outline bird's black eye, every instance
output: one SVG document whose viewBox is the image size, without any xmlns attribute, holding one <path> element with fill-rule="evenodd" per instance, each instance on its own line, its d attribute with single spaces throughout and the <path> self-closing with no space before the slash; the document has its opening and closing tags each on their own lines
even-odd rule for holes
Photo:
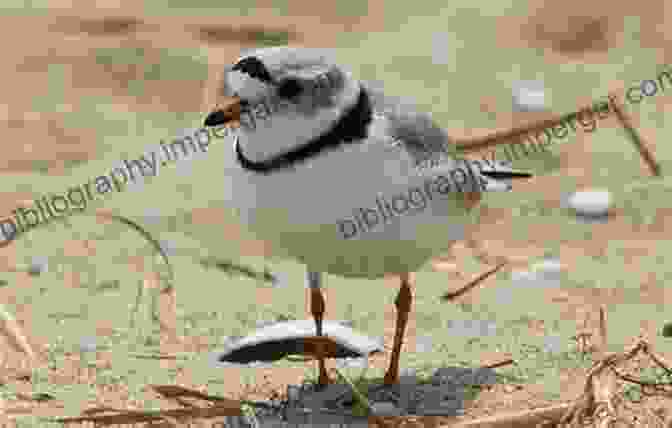
<svg viewBox="0 0 672 428">
<path fill-rule="evenodd" d="M 283 98 L 290 99 L 295 97 L 302 92 L 302 87 L 299 81 L 295 79 L 285 79 L 280 85 L 278 89 L 278 95 Z"/>
<path fill-rule="evenodd" d="M 235 71 L 240 71 L 247 74 L 252 77 L 266 83 L 272 83 L 272 78 L 269 72 L 263 63 L 256 57 L 253 56 L 244 58 L 237 62 L 231 69 Z"/>
<path fill-rule="evenodd" d="M 211 127 L 216 126 L 227 123 L 228 118 L 224 111 L 225 110 L 216 110 L 210 113 L 209 113 L 204 122 L 204 127 Z"/>
</svg>

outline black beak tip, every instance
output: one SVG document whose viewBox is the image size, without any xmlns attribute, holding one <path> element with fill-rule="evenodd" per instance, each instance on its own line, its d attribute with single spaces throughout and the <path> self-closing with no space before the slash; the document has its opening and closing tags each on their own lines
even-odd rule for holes
<svg viewBox="0 0 672 428">
<path fill-rule="evenodd" d="M 532 173 L 524 171 L 482 171 L 481 173 L 486 176 L 493 179 L 513 179 L 530 178 L 534 177 Z"/>
<path fill-rule="evenodd" d="M 220 109 L 221 110 L 216 110 L 208 114 L 208 115 L 204 121 L 204 127 L 211 127 L 220 125 L 226 123 L 228 119 L 224 111 Z"/>
</svg>

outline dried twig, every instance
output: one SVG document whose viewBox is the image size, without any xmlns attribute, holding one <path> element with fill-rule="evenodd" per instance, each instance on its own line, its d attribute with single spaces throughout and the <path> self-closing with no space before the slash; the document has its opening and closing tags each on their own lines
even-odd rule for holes
<svg viewBox="0 0 672 428">
<path fill-rule="evenodd" d="M 147 422 L 155 422 L 165 420 L 165 418 L 185 419 L 200 418 L 211 418 L 225 416 L 241 416 L 243 411 L 239 408 L 232 408 L 225 405 L 218 405 L 205 408 L 198 407 L 183 409 L 174 409 L 155 411 L 135 411 L 125 410 L 112 415 L 88 416 L 55 419 L 54 421 L 60 423 L 75 423 L 92 422 L 104 426 L 108 426 L 118 424 L 127 424 Z"/>
<path fill-rule="evenodd" d="M 4 306 L 0 304 L 0 322 L 2 325 L 2 329 L 5 334 L 10 340 L 10 344 L 17 350 L 26 354 L 32 361 L 36 358 L 34 350 L 28 341 L 21 328 L 10 312 L 6 310 Z"/>
<path fill-rule="evenodd" d="M 661 170 L 660 166 L 649 149 L 638 131 L 634 127 L 630 118 L 616 101 L 616 99 L 613 95 L 609 95 L 608 97 L 619 121 L 630 136 L 632 141 L 649 168 L 653 176 L 661 176 Z"/>
<path fill-rule="evenodd" d="M 532 132 L 539 131 L 561 124 L 576 117 L 580 111 L 592 108 L 589 106 L 586 106 L 574 112 L 527 124 L 502 131 L 497 131 L 482 137 L 463 139 L 457 141 L 457 149 L 463 153 L 469 153 L 476 152 L 501 145 L 508 144 L 513 139 L 519 138 L 524 135 Z M 630 136 L 640 155 L 647 164 L 653 176 L 661 176 L 661 168 L 638 131 L 634 127 L 629 117 L 618 104 L 615 100 L 615 96 L 609 94 L 608 98 L 619 121 Z"/>
<path fill-rule="evenodd" d="M 509 358 L 504 360 L 489 364 L 481 366 L 481 368 L 494 369 L 513 364 L 515 364 L 515 360 Z"/>
<path fill-rule="evenodd" d="M 602 353 L 606 352 L 607 346 L 607 337 L 606 314 L 606 309 L 604 305 L 601 305 L 599 309 L 599 326 L 600 346 L 600 350 Z"/>
<path fill-rule="evenodd" d="M 564 404 L 555 405 L 548 407 L 520 412 L 506 414 L 483 418 L 477 420 L 460 423 L 450 426 L 453 428 L 508 428 L 512 427 L 521 428 L 527 428 L 554 427 L 553 422 L 559 420 L 566 411 L 571 407 L 572 403 L 562 403 Z"/>
<path fill-rule="evenodd" d="M 459 289 L 458 290 L 446 293 L 440 298 L 443 300 L 453 300 L 461 296 L 475 287 L 481 283 L 481 282 L 500 270 L 503 267 L 508 263 L 502 263 L 488 271 L 480 275 Z"/>
<path fill-rule="evenodd" d="M 623 417 L 616 414 L 615 404 L 616 394 L 616 378 L 642 386 L 643 395 L 664 395 L 670 397 L 670 391 L 663 388 L 664 386 L 671 387 L 672 383 L 659 383 L 649 382 L 621 373 L 614 367 L 636 357 L 637 354 L 642 353 L 648 356 L 668 373 L 672 371 L 668 365 L 650 349 L 650 345 L 640 337 L 627 352 L 619 353 L 610 353 L 595 363 L 588 374 L 583 394 L 565 414 L 559 422 L 559 426 L 565 426 L 580 427 L 585 421 L 598 419 L 605 425 L 619 420 L 626 421 Z M 649 426 L 658 426 L 660 418 L 646 414 L 641 416 L 646 419 Z M 645 394 L 645 387 L 653 388 L 657 393 Z M 604 407 L 599 404 L 607 405 L 605 411 L 599 411 Z"/>
<path fill-rule="evenodd" d="M 174 272 L 167 255 L 157 239 L 155 238 L 146 230 L 142 226 L 130 219 L 123 216 L 114 214 L 105 210 L 98 210 L 93 214 L 96 216 L 119 222 L 131 228 L 140 234 L 143 238 L 149 242 L 154 249 L 158 252 L 168 269 L 168 278 L 162 278 L 167 284 L 164 288 L 160 290 L 160 294 L 167 295 L 171 298 L 173 305 L 172 311 L 175 311 L 176 296 L 175 295 L 176 291 L 173 284 L 174 280 Z M 159 323 L 161 329 L 168 332 L 173 338 L 177 339 L 176 325 L 171 326 L 164 323 L 158 313 L 157 304 L 157 295 L 153 294 L 151 305 L 152 307 L 152 318 Z M 131 316 L 131 328 L 133 328 L 135 313 L 136 315 L 142 292 L 140 287 L 138 293 L 138 297 Z M 152 278 L 146 278 L 141 287 L 145 285 L 147 281 L 152 282 L 157 279 Z M 174 319 L 176 315 L 174 313 L 169 315 Z"/>
</svg>

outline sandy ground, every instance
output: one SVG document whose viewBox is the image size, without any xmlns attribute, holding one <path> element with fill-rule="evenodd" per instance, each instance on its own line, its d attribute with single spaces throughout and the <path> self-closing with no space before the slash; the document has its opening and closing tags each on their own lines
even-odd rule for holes
<svg viewBox="0 0 672 428">
<path fill-rule="evenodd" d="M 63 88 L 67 102 L 76 103 L 79 97 L 95 94 L 110 95 L 125 103 L 132 102 L 124 94 L 124 81 L 128 79 L 128 70 L 110 70 L 98 65 L 90 55 L 94 47 L 130 44 L 148 47 L 149 53 L 163 47 L 208 45 L 212 69 L 233 59 L 246 44 L 244 27 L 293 27 L 309 45 L 330 46 L 337 32 L 380 26 L 375 16 L 384 3 L 370 0 L 370 15 L 355 22 L 335 19 L 330 11 L 335 2 L 291 2 L 295 16 L 278 17 L 265 10 L 229 25 L 210 18 L 130 18 L 140 14 L 132 1 L 109 1 L 109 10 L 89 8 L 89 2 L 62 2 L 64 15 L 71 4 L 77 8 L 78 18 L 0 17 L 0 26 L 6 34 L 23 34 L 29 31 L 31 37 L 23 37 L 18 49 L 15 36 L 0 39 L 4 56 L 0 66 L 0 91 L 3 95 L 0 125 L 5 141 L 24 141 L 24 144 L 6 144 L 0 162 L 0 170 L 13 173 L 30 171 L 33 161 L 40 159 L 61 162 L 95 158 L 95 130 L 84 127 L 66 129 L 59 114 L 32 113 L 29 98 L 47 91 L 46 66 L 60 62 L 75 71 L 71 85 Z M 661 1 L 636 2 L 637 12 L 611 4 L 608 13 L 596 6 L 586 12 L 586 1 L 575 8 L 566 5 L 553 7 L 538 2 L 531 12 L 540 26 L 502 19 L 502 46 L 549 46 L 549 60 L 558 61 L 577 55 L 600 55 L 618 39 L 618 19 L 636 12 L 647 25 L 644 40 L 660 44 L 662 59 L 666 56 L 661 34 L 670 30 L 661 26 L 666 11 Z M 645 257 L 647 243 L 662 239 L 665 230 L 672 230 L 672 220 L 663 211 L 648 230 L 634 229 L 617 218 L 608 224 L 595 225 L 592 240 L 562 247 L 560 260 L 570 267 L 577 258 L 604 252 L 609 240 L 617 237 L 630 243 L 631 265 L 636 268 L 638 258 Z M 498 385 L 479 396 L 467 411 L 466 418 L 494 414 L 502 410 L 517 410 L 548 404 L 543 397 L 544 385 L 514 388 L 509 385 Z M 512 254 L 523 267 L 527 258 L 543 254 L 543 240 L 513 241 L 505 226 L 511 213 L 493 210 L 487 214 L 477 234 L 494 254 Z M 201 89 L 196 82 L 175 85 L 170 82 L 152 82 L 146 89 L 146 99 L 133 100 L 139 112 L 160 104 L 162 109 L 199 108 Z M 569 318 L 575 317 L 578 324 L 601 303 L 621 303 L 624 299 L 616 293 L 605 295 L 588 294 L 581 290 L 564 289 L 549 292 L 548 303 L 562 306 Z M 589 183 L 585 172 L 590 170 L 591 158 L 586 146 L 588 135 L 578 134 L 562 147 L 563 170 Z M 261 369 L 271 382 L 262 388 L 265 395 L 271 390 L 283 391 L 287 384 L 297 383 L 305 370 Z M 560 194 L 557 180 L 541 177 L 526 185 L 525 191 L 543 190 L 550 207 L 557 206 Z M 576 373 L 562 373 L 563 400 L 575 398 L 583 385 L 583 377 Z M 102 392 L 98 401 L 114 407 L 127 407 L 123 385 Z M 642 279 L 642 300 L 670 302 L 670 292 L 650 285 L 646 277 Z M 167 352 L 204 349 L 208 338 L 191 337 L 178 344 L 166 347 Z M 64 367 L 54 374 L 54 382 L 86 381 L 86 375 L 78 374 L 74 360 L 71 367 Z M 582 29 L 562 27 L 559 15 L 566 17 L 573 9 L 596 17 L 570 21 Z M 0 197 L 0 208 L 7 211 L 27 195 L 12 193 Z M 386 344 L 392 343 L 395 314 L 393 307 L 386 307 Z M 529 237 L 539 236 L 546 240 L 561 236 L 562 231 L 545 226 L 543 230 L 530 230 Z M 11 247 L 0 249 L 0 263 L 7 269 L 14 265 L 16 259 Z M 241 251 L 248 254 L 263 254 L 264 243 L 241 242 Z M 30 333 L 31 307 L 24 307 L 15 315 Z M 39 407 L 44 413 L 58 414 L 58 410 L 46 404 L 14 403 L 18 407 Z M 217 221 L 218 213 L 202 209 L 196 216 L 204 222 Z M 73 251 L 86 251 L 86 243 L 74 241 L 64 244 Z M 0 300 L 12 303 L 11 287 L 0 288 Z M 35 334 L 29 339 L 41 350 L 48 339 Z M 415 335 L 415 319 L 412 313 L 407 338 L 411 344 Z M 372 365 L 386 367 L 388 355 L 373 357 Z M 272 300 L 273 290 L 260 291 L 259 302 Z M 31 391 L 31 382 L 14 380 L 16 387 Z M 176 380 L 182 385 L 196 387 L 182 373 Z M 327 295 L 327 314 L 332 313 L 335 296 Z M 501 112 L 502 127 L 512 121 L 510 113 Z M 469 255 L 468 249 L 457 246 L 458 260 Z M 566 34 L 583 30 L 583 39 L 574 40 Z M 656 334 L 660 326 L 642 326 L 650 334 Z M 222 376 L 235 376 L 235 369 L 222 369 Z M 100 325 L 101 336 L 112 329 L 110 325 Z M 504 356 L 483 356 L 484 363 Z M 139 269 L 137 260 L 129 258 L 128 264 Z M 647 173 L 643 163 L 632 167 Z M 55 167 L 49 173 L 60 174 L 64 169 Z M 618 126 L 615 119 L 608 119 L 609 126 Z M 232 396 L 239 395 L 232 382 Z M 530 325 L 531 334 L 539 326 Z M 397 284 L 390 279 L 391 288 Z"/>
</svg>

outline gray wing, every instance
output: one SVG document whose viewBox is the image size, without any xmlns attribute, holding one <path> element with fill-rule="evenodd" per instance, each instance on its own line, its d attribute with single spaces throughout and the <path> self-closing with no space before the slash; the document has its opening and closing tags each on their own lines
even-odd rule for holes
<svg viewBox="0 0 672 428">
<path fill-rule="evenodd" d="M 418 111 L 417 107 L 407 100 L 400 97 L 393 97 L 385 94 L 381 83 L 369 81 L 361 81 L 362 85 L 369 94 L 373 105 L 374 112 L 386 116 L 390 121 L 390 134 L 401 142 L 417 163 L 436 158 L 448 154 L 452 154 L 456 152 L 452 145 L 450 138 L 445 131 L 434 122 L 429 114 Z"/>
</svg>

